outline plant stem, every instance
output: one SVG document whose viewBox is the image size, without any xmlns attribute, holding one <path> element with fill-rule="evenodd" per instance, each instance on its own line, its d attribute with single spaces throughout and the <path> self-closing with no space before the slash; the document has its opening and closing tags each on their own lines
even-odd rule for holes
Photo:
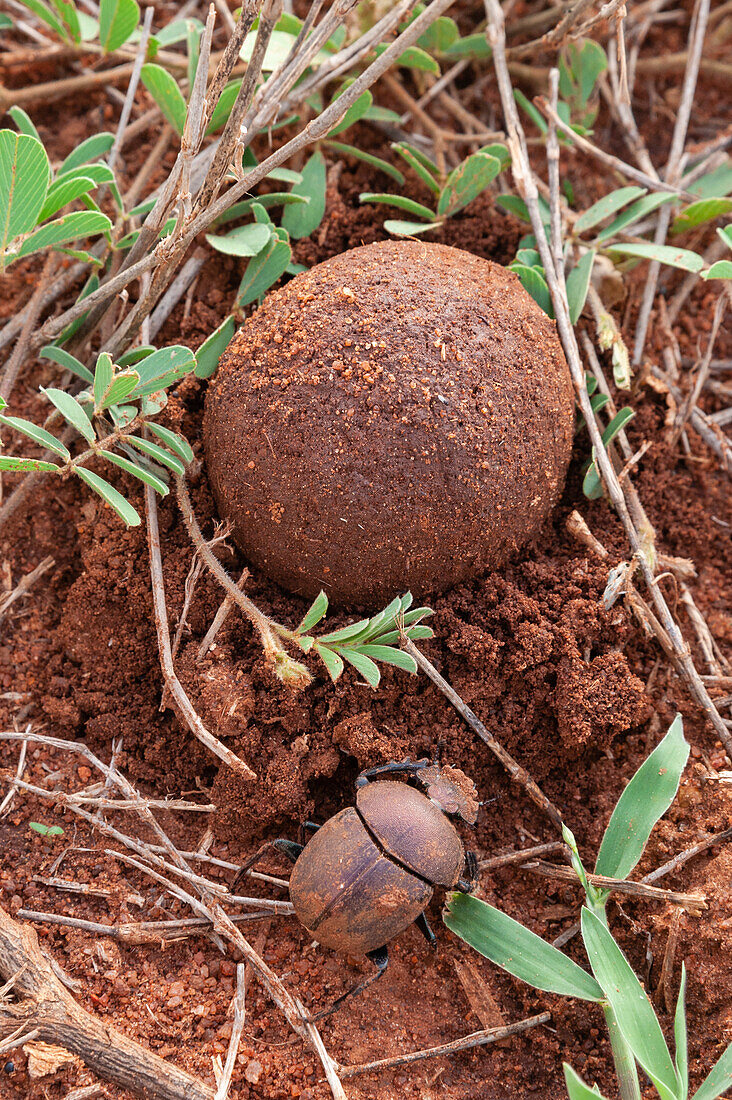
<svg viewBox="0 0 732 1100">
<path fill-rule="evenodd" d="M 603 1009 L 608 1030 L 618 1080 L 620 1100 L 641 1100 L 641 1092 L 635 1060 L 631 1050 L 621 1032 L 613 1009 L 609 1004 L 605 1004 Z"/>
</svg>

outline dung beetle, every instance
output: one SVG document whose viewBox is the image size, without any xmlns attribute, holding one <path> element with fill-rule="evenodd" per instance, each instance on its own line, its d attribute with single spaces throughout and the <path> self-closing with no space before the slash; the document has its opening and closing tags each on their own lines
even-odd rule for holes
<svg viewBox="0 0 732 1100">
<path fill-rule="evenodd" d="M 333 1011 L 343 1000 L 359 992 L 385 973 L 389 962 L 387 943 L 414 922 L 431 945 L 437 942 L 424 913 L 436 886 L 472 890 L 477 868 L 474 853 L 465 851 L 457 831 L 447 815 L 457 815 L 473 825 L 479 805 L 474 784 L 461 770 L 424 759 L 413 762 L 408 760 L 376 766 L 361 773 L 356 780 L 356 805 L 341 810 L 321 826 L 305 823 L 316 832 L 306 846 L 283 838 L 268 842 L 239 870 L 234 886 L 267 849 L 274 847 L 294 864 L 289 883 L 290 896 L 297 918 L 319 943 L 342 953 L 368 956 L 377 969 L 311 1020 L 319 1019 Z M 426 792 L 386 777 L 396 775 L 416 780 Z"/>
</svg>

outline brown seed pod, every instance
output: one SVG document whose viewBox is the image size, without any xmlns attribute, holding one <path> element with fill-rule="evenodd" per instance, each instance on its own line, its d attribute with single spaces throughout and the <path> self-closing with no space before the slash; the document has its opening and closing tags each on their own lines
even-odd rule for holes
<svg viewBox="0 0 732 1100">
<path fill-rule="evenodd" d="M 537 534 L 560 495 L 570 455 L 574 420 L 572 384 L 554 325 L 508 270 L 461 250 L 422 242 L 387 242 L 351 250 L 305 272 L 269 296 L 229 344 L 207 398 L 204 437 L 209 476 L 220 512 L 249 561 L 290 590 L 311 597 L 323 587 L 333 602 L 374 605 L 410 588 L 417 594 L 437 591 L 499 565 Z"/>
</svg>

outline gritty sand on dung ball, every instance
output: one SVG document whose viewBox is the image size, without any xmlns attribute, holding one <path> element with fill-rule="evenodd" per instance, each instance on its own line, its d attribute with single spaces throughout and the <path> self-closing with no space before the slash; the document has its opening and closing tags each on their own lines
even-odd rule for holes
<svg viewBox="0 0 732 1100">
<path fill-rule="evenodd" d="M 204 433 L 208 471 L 221 516 L 231 521 L 234 537 L 251 562 L 289 590 L 312 598 L 322 587 L 333 602 L 373 605 L 409 588 L 418 595 L 434 592 L 502 563 L 537 534 L 559 497 L 570 456 L 574 419 L 571 379 L 553 323 L 522 288 L 516 276 L 500 266 L 457 249 L 420 242 L 386 242 L 351 250 L 314 267 L 269 296 L 230 343 L 207 397 Z"/>
</svg>

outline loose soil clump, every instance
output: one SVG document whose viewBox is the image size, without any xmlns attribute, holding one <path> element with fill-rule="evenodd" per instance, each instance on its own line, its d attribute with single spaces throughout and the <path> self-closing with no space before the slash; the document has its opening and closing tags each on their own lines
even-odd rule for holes
<svg viewBox="0 0 732 1100">
<path fill-rule="evenodd" d="M 553 324 L 521 286 L 516 276 L 494 263 L 450 247 L 419 242 L 384 242 L 348 251 L 299 276 L 271 296 L 231 342 L 207 398 L 204 437 L 209 475 L 220 513 L 233 524 L 234 537 L 250 561 L 292 592 L 312 597 L 322 588 L 335 603 L 372 605 L 409 588 L 419 594 L 438 591 L 501 564 L 538 533 L 561 492 L 570 456 L 574 418 L 570 376 Z"/>
</svg>

